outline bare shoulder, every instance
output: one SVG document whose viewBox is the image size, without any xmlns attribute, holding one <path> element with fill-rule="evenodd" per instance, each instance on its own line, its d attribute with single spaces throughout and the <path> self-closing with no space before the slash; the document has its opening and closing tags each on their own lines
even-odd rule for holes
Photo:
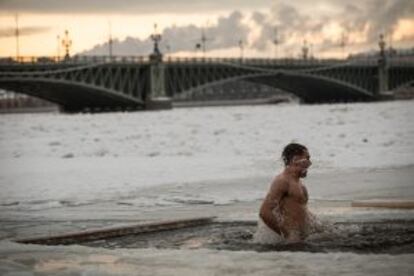
<svg viewBox="0 0 414 276">
<path fill-rule="evenodd" d="M 286 190 L 288 187 L 289 183 L 289 179 L 282 174 L 278 174 L 274 179 L 272 183 L 272 190 Z"/>
</svg>

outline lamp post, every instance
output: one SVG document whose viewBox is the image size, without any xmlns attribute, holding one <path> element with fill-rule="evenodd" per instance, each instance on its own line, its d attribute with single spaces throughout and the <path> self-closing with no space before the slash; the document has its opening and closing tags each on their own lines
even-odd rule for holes
<svg viewBox="0 0 414 276">
<path fill-rule="evenodd" d="M 70 48 L 72 45 L 72 41 L 69 37 L 69 33 L 68 30 L 65 30 L 64 34 L 64 38 L 62 40 L 62 46 L 63 46 L 65 50 L 65 54 L 64 59 L 69 59 L 70 57 Z"/>
<path fill-rule="evenodd" d="M 274 57 L 276 60 L 278 53 L 278 45 L 280 42 L 278 36 L 278 30 L 276 27 L 275 29 L 274 36 L 275 34 L 273 41 L 272 41 L 274 45 Z"/>
<path fill-rule="evenodd" d="M 203 58 L 205 58 L 206 50 L 206 43 L 207 39 L 206 37 L 204 28 L 202 28 L 201 43 L 202 50 L 203 54 Z"/>
<path fill-rule="evenodd" d="M 309 49 L 306 38 L 303 42 L 302 53 L 302 57 L 305 61 L 306 60 L 308 59 Z"/>
<path fill-rule="evenodd" d="M 243 40 L 240 39 L 238 45 L 239 43 L 240 53 L 240 60 L 242 63 L 244 56 L 244 44 Z"/>
<path fill-rule="evenodd" d="M 15 17 L 15 30 L 16 46 L 16 60 L 19 61 L 20 55 L 19 38 L 19 27 L 18 14 L 16 14 Z"/>
<path fill-rule="evenodd" d="M 110 60 L 112 60 L 113 52 L 113 43 L 112 34 L 111 23 L 112 22 L 108 21 L 108 52 Z"/>
<path fill-rule="evenodd" d="M 57 56 L 56 61 L 59 61 L 60 59 L 60 43 L 61 45 L 60 35 L 57 35 L 57 45 L 56 52 L 57 50 L 56 54 Z"/>
<path fill-rule="evenodd" d="M 346 56 L 345 49 L 347 42 L 347 37 L 345 33 L 342 33 L 341 38 L 340 46 L 341 46 L 342 53 L 342 57 L 344 60 Z"/>
<path fill-rule="evenodd" d="M 150 59 L 153 61 L 161 61 L 162 59 L 162 54 L 159 49 L 159 42 L 161 41 L 162 37 L 157 31 L 157 24 L 154 24 L 154 32 L 150 37 L 151 39 L 154 43 L 154 47 L 153 52 L 150 56 Z"/>
</svg>

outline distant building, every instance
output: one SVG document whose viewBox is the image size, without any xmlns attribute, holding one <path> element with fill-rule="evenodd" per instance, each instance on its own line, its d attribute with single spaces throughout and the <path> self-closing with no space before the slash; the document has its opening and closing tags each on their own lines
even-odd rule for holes
<svg viewBox="0 0 414 276">
<path fill-rule="evenodd" d="M 0 112 L 5 113 L 10 112 L 30 110 L 30 111 L 53 110 L 58 110 L 58 106 L 56 104 L 34 97 L 22 94 L 0 90 Z"/>
<path fill-rule="evenodd" d="M 402 49 L 390 48 L 386 49 L 386 52 L 387 56 L 394 56 L 403 57 L 414 58 L 414 47 L 410 48 Z M 353 59 L 370 58 L 377 58 L 379 54 L 379 51 L 375 51 L 373 50 L 371 51 L 358 53 L 349 55 L 349 59 Z"/>
</svg>

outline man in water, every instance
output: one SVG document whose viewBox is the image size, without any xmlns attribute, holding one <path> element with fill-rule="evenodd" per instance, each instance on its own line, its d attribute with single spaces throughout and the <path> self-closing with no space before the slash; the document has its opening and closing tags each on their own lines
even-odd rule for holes
<svg viewBox="0 0 414 276">
<path fill-rule="evenodd" d="M 255 235 L 256 241 L 262 243 L 271 243 L 282 240 L 286 240 L 290 242 L 298 242 L 304 240 L 308 235 L 310 223 L 310 214 L 307 209 L 308 194 L 306 188 L 302 183 L 300 179 L 306 177 L 308 168 L 311 166 L 310 155 L 306 147 L 300 144 L 292 143 L 285 147 L 282 154 L 282 158 L 285 165 L 283 172 L 276 176 L 272 182 L 270 189 L 263 202 L 260 209 L 260 217 L 258 231 Z"/>
</svg>

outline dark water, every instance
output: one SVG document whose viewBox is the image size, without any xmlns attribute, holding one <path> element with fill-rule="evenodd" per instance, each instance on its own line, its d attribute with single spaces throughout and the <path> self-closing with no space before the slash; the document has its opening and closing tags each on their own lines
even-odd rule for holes
<svg viewBox="0 0 414 276">
<path fill-rule="evenodd" d="M 305 242 L 297 243 L 283 243 L 272 245 L 255 244 L 251 241 L 256 228 L 256 223 L 250 222 L 215 222 L 207 225 L 160 232 L 126 236 L 104 240 L 81 243 L 84 245 L 94 247 L 103 247 L 112 249 L 119 248 L 150 248 L 169 249 L 192 248 L 203 248 L 223 250 L 243 251 L 247 250 L 260 252 L 275 251 L 330 252 L 380 253 L 397 254 L 414 253 L 414 220 L 402 220 L 398 221 L 383 221 L 364 223 L 336 223 L 328 226 L 324 232 L 311 235 Z"/>
</svg>

